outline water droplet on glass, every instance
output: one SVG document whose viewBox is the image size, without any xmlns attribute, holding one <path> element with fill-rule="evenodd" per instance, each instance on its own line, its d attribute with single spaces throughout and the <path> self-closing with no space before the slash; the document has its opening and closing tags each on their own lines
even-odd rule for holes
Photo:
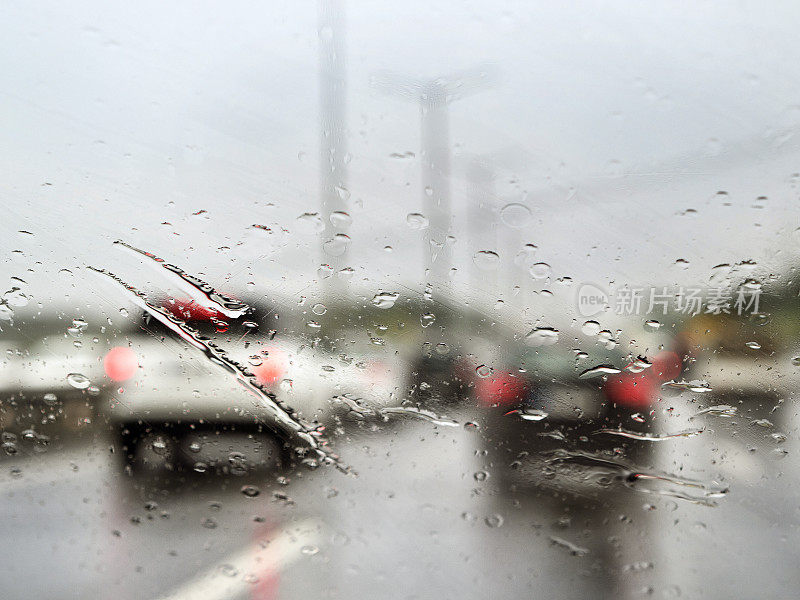
<svg viewBox="0 0 800 600">
<path fill-rule="evenodd" d="M 533 244 L 526 244 L 517 254 L 514 259 L 514 263 L 518 266 L 529 268 L 534 261 L 534 258 L 537 247 Z"/>
<path fill-rule="evenodd" d="M 582 325 L 581 329 L 582 333 L 588 336 L 593 336 L 597 335 L 600 331 L 600 325 L 597 321 L 589 320 Z"/>
<path fill-rule="evenodd" d="M 475 480 L 481 482 L 486 480 L 489 476 L 489 474 L 485 471 L 479 471 L 473 474 L 473 476 Z"/>
<path fill-rule="evenodd" d="M 428 327 L 435 322 L 435 315 L 431 313 L 426 313 L 421 315 L 420 319 L 421 325 L 424 329 Z"/>
<path fill-rule="evenodd" d="M 67 376 L 67 380 L 69 384 L 73 387 L 77 389 L 84 389 L 88 388 L 90 384 L 90 380 L 85 376 L 79 373 L 69 373 Z"/>
<path fill-rule="evenodd" d="M 378 292 L 372 299 L 372 304 L 378 308 L 383 309 L 388 309 L 393 307 L 399 296 L 399 293 L 391 292 Z"/>
<path fill-rule="evenodd" d="M 618 343 L 614 338 L 612 333 L 608 330 L 602 330 L 598 335 L 598 339 L 605 347 L 605 348 L 610 350 L 615 348 Z"/>
<path fill-rule="evenodd" d="M 513 228 L 523 228 L 529 224 L 531 217 L 531 211 L 527 206 L 517 203 L 510 203 L 503 207 L 500 213 L 501 221 L 506 225 Z"/>
<path fill-rule="evenodd" d="M 247 461 L 246 457 L 242 452 L 229 452 L 228 459 L 228 463 L 231 475 L 244 475 L 247 471 Z"/>
<path fill-rule="evenodd" d="M 74 337 L 79 336 L 88 328 L 88 322 L 81 319 L 73 319 L 72 326 L 68 328 L 67 332 Z"/>
<path fill-rule="evenodd" d="M 251 485 L 246 485 L 241 488 L 241 493 L 247 497 L 251 497 L 250 498 L 258 496 L 261 493 L 258 487 Z"/>
<path fill-rule="evenodd" d="M 497 270 L 500 263 L 500 256 L 495 252 L 487 250 L 482 250 L 475 253 L 473 260 L 474 264 L 478 267 L 485 270 Z"/>
<path fill-rule="evenodd" d="M 306 233 L 321 233 L 324 229 L 324 224 L 319 214 L 315 212 L 306 212 L 297 217 L 300 230 Z"/>
<path fill-rule="evenodd" d="M 600 365 L 584 370 L 579 376 L 579 378 L 584 379 L 592 378 L 610 374 L 616 374 L 621 373 L 621 370 L 615 367 L 608 365 Z"/>
<path fill-rule="evenodd" d="M 476 372 L 479 377 L 485 378 L 491 375 L 493 371 L 492 368 L 486 365 L 481 365 L 476 368 Z"/>
<path fill-rule="evenodd" d="M 316 315 L 320 316 L 325 314 L 327 310 L 327 308 L 324 304 L 318 303 L 312 307 L 312 312 Z"/>
<path fill-rule="evenodd" d="M 352 239 L 347 235 L 343 233 L 337 233 L 323 244 L 324 251 L 330 256 L 342 256 L 347 250 Z"/>
<path fill-rule="evenodd" d="M 730 264 L 725 263 L 714 266 L 711 270 L 711 273 L 709 277 L 709 283 L 716 286 L 721 286 L 729 281 L 729 276 L 731 272 L 732 268 Z"/>
<path fill-rule="evenodd" d="M 645 329 L 646 329 L 650 331 L 654 331 L 660 328 L 662 324 L 658 321 L 654 320 L 649 320 L 644 323 Z"/>
<path fill-rule="evenodd" d="M 555 329 L 547 327 L 542 327 L 540 328 L 535 328 L 525 336 L 524 340 L 527 345 L 532 347 L 547 346 L 557 343 L 559 332 Z"/>
<path fill-rule="evenodd" d="M 492 528 L 498 528 L 502 526 L 504 522 L 504 520 L 502 516 L 498 514 L 493 514 L 486 517 L 485 520 L 486 525 Z"/>
<path fill-rule="evenodd" d="M 748 348 L 755 350 L 757 350 L 761 348 L 761 346 L 758 342 L 754 341 L 750 341 L 745 344 Z"/>
<path fill-rule="evenodd" d="M 414 230 L 421 230 L 427 228 L 429 224 L 428 218 L 419 213 L 409 213 L 406 218 L 406 222 L 409 227 Z"/>
<path fill-rule="evenodd" d="M 351 195 L 350 191 L 346 188 L 342 186 L 335 186 L 335 190 L 340 199 L 345 201 L 350 199 Z"/>
<path fill-rule="evenodd" d="M 350 226 L 352 223 L 352 218 L 347 212 L 341 211 L 333 211 L 330 216 L 330 221 L 335 227 L 344 228 Z"/>
<path fill-rule="evenodd" d="M 541 262 L 534 264 L 530 266 L 529 271 L 530 275 L 535 279 L 544 279 L 550 276 L 551 272 L 551 268 L 549 264 Z"/>
<path fill-rule="evenodd" d="M 46 404 L 50 406 L 54 405 L 57 401 L 57 396 L 53 393 L 47 393 L 43 395 L 43 400 Z"/>
<path fill-rule="evenodd" d="M 167 441 L 163 437 L 159 436 L 152 440 L 151 444 L 150 444 L 152 451 L 158 455 L 163 456 L 167 454 L 169 447 Z"/>
<path fill-rule="evenodd" d="M 697 380 L 693 380 L 688 382 L 684 381 L 670 381 L 662 384 L 662 388 L 679 390 L 684 391 L 689 391 L 699 393 L 707 393 L 713 391 L 712 387 L 706 382 Z"/>
<path fill-rule="evenodd" d="M 554 536 L 550 536 L 550 540 L 553 545 L 558 546 L 567 550 L 571 555 L 576 556 L 583 556 L 589 553 L 588 549 L 579 546 L 561 538 Z"/>
<path fill-rule="evenodd" d="M 528 421 L 540 421 L 545 419 L 550 415 L 545 411 L 537 409 L 524 409 L 516 412 L 520 419 Z"/>
<path fill-rule="evenodd" d="M 6 304 L 0 304 L 0 320 L 11 321 L 13 318 L 14 313 L 10 306 Z"/>
<path fill-rule="evenodd" d="M 25 307 L 29 302 L 29 298 L 18 287 L 14 287 L 3 294 L 3 301 L 10 306 L 16 308 Z"/>
</svg>

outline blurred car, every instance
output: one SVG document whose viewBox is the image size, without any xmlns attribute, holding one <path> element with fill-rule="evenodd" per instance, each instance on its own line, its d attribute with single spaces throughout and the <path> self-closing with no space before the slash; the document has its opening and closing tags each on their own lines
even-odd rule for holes
<svg viewBox="0 0 800 600">
<path fill-rule="evenodd" d="M 50 335 L 39 337 L 4 337 L 2 341 L 2 355 L 0 359 L 0 423 L 4 432 L 4 438 L 15 439 L 18 431 L 24 438 L 44 442 L 50 437 L 44 432 L 55 429 L 70 431 L 73 435 L 90 428 L 95 414 L 95 402 L 102 391 L 84 374 L 91 373 L 96 366 L 96 359 L 89 347 L 84 347 L 82 341 L 67 332 L 67 326 L 55 331 L 49 330 Z M 4 447 L 8 454 L 16 453 L 14 443 Z M 72 326 L 70 330 L 80 332 L 79 327 Z"/>
<path fill-rule="evenodd" d="M 480 365 L 476 368 L 475 396 L 482 413 L 483 439 L 496 469 L 504 476 L 524 465 L 526 461 L 551 451 L 602 452 L 637 460 L 653 446 L 644 438 L 653 434 L 653 412 L 663 384 L 680 376 L 683 361 L 677 353 L 665 350 L 650 358 L 625 356 L 616 349 L 599 352 L 595 363 L 588 357 L 559 343 L 551 346 L 521 349 L 500 367 Z"/>
<path fill-rule="evenodd" d="M 468 363 L 464 360 L 462 355 L 443 342 L 440 346 L 432 346 L 428 342 L 413 361 L 409 374 L 409 382 L 408 387 L 410 395 L 419 402 L 428 405 L 439 403 L 450 404 L 461 401 L 469 397 L 469 386 L 471 379 Z"/>
<path fill-rule="evenodd" d="M 383 407 L 399 403 L 392 365 L 377 354 L 352 356 L 332 353 L 311 339 L 281 334 L 276 336 L 276 329 L 259 332 L 259 325 L 272 315 L 276 309 L 257 308 L 237 322 L 225 319 L 222 315 L 183 301 L 167 299 L 164 306 L 202 335 L 215 336 L 227 359 L 236 369 L 235 373 L 220 367 L 217 361 L 177 340 L 160 325 L 145 317 L 145 328 L 151 335 L 129 340 L 123 354 L 112 357 L 111 352 L 123 352 L 117 348 L 110 350 L 105 359 L 106 375 L 114 379 L 109 360 L 129 361 L 137 364 L 133 388 L 127 383 L 125 395 L 113 395 L 106 411 L 107 418 L 118 431 L 126 464 L 132 469 L 141 461 L 144 450 L 156 448 L 179 466 L 197 467 L 198 446 L 211 437 L 226 433 L 254 435 L 271 442 L 269 462 L 290 463 L 299 449 L 273 418 L 272 403 L 241 384 L 248 378 L 297 419 L 320 432 L 339 422 L 337 418 L 347 414 L 374 415 Z"/>
<path fill-rule="evenodd" d="M 100 419 L 118 433 L 120 452 L 126 466 L 133 471 L 146 463 L 201 469 L 215 466 L 201 459 L 203 445 L 224 435 L 241 435 L 259 438 L 262 456 L 248 456 L 248 462 L 290 463 L 298 446 L 275 421 L 271 396 L 298 419 L 321 432 L 346 414 L 377 415 L 382 407 L 399 403 L 396 386 L 395 365 L 376 351 L 351 355 L 330 353 L 309 338 L 259 331 L 258 322 L 268 320 L 274 310 L 259 308 L 235 321 L 188 302 L 165 299 L 161 305 L 192 327 L 200 339 L 215 340 L 228 365 L 188 344 L 163 325 L 143 314 L 139 326 L 110 338 L 97 319 L 76 319 L 70 328 L 58 327 L 27 345 L 5 339 L 6 353 L 0 365 L 3 377 L 2 419 L 24 431 L 36 431 L 48 417 L 74 427 Z M 262 396 L 242 384 L 249 378 L 268 395 Z"/>
</svg>

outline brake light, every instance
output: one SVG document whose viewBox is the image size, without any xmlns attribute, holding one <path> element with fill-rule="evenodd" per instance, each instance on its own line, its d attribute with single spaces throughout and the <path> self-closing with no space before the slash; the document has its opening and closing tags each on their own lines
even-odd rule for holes
<svg viewBox="0 0 800 600">
<path fill-rule="evenodd" d="M 479 404 L 489 407 L 498 406 L 506 406 L 523 400 L 527 392 L 527 385 L 519 378 L 510 373 L 505 373 L 499 372 L 488 378 L 478 379 L 475 383 L 476 394 Z"/>
<path fill-rule="evenodd" d="M 622 407 L 636 409 L 646 408 L 655 397 L 658 387 L 658 381 L 648 373 L 650 369 L 641 373 L 633 373 L 626 371 L 617 374 L 609 375 L 607 380 L 603 386 L 603 390 L 608 400 Z"/>
<path fill-rule="evenodd" d="M 368 379 L 368 384 L 390 384 L 393 380 L 393 373 L 390 365 L 382 361 L 375 360 L 367 362 L 366 374 Z"/>
<path fill-rule="evenodd" d="M 263 384 L 273 384 L 282 380 L 286 377 L 289 362 L 288 357 L 284 352 L 274 349 L 267 349 L 267 355 L 261 364 L 252 368 L 252 371 L 258 381 Z"/>
<path fill-rule="evenodd" d="M 124 381 L 132 378 L 135 374 L 139 366 L 137 357 L 134 351 L 127 347 L 113 347 L 104 357 L 103 363 L 105 374 L 114 381 Z"/>
<path fill-rule="evenodd" d="M 683 365 L 681 358 L 677 353 L 670 351 L 662 351 L 654 357 L 650 370 L 655 377 L 662 381 L 669 381 L 677 378 L 682 373 Z"/>
</svg>

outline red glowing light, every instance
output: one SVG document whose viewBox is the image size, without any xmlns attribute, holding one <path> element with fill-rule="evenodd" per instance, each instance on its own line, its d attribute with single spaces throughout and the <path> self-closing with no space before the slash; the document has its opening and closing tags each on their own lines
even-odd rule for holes
<svg viewBox="0 0 800 600">
<path fill-rule="evenodd" d="M 138 360 L 134 351 L 127 347 L 114 347 L 105 355 L 103 363 L 105 372 L 108 377 L 114 381 L 124 381 L 132 378 L 135 374 L 138 367 Z"/>
</svg>

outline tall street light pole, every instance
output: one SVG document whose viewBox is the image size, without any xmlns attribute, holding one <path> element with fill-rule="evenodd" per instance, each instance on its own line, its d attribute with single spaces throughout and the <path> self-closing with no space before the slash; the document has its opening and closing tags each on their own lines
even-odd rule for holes
<svg viewBox="0 0 800 600">
<path fill-rule="evenodd" d="M 444 282 L 452 264 L 452 258 L 448 238 L 451 232 L 450 161 L 451 149 L 448 108 L 453 101 L 490 87 L 497 77 L 493 68 L 476 68 L 454 73 L 450 76 L 430 79 L 420 79 L 387 72 L 376 73 L 372 78 L 372 85 L 385 93 L 419 103 L 420 109 L 422 207 L 429 224 L 424 236 L 426 283 L 440 285 Z"/>
<path fill-rule="evenodd" d="M 320 191 L 321 209 L 320 214 L 324 227 L 321 236 L 323 261 L 332 266 L 332 273 L 327 279 L 327 293 L 332 301 L 344 293 L 346 283 L 339 273 L 347 264 L 349 241 L 347 234 L 349 223 L 348 210 L 349 192 L 347 188 L 346 103 L 346 76 L 345 13 L 343 0 L 319 0 L 318 10 L 319 63 L 320 119 Z"/>
</svg>

